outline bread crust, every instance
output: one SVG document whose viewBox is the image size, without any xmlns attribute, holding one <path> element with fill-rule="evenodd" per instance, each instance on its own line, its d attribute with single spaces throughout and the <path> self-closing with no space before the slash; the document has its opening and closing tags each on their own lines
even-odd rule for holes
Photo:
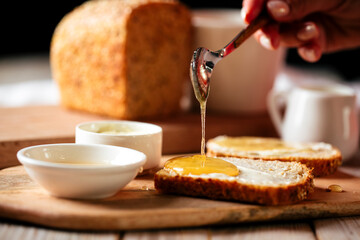
<svg viewBox="0 0 360 240">
<path fill-rule="evenodd" d="M 166 170 L 162 169 L 155 174 L 154 180 L 155 188 L 162 193 L 167 193 L 185 195 L 197 197 L 204 197 L 213 199 L 237 201 L 261 204 L 262 205 L 286 205 L 295 203 L 305 199 L 314 191 L 313 175 L 309 172 L 302 182 L 295 184 L 284 186 L 262 186 L 246 184 L 242 184 L 238 182 L 209 178 L 205 178 L 190 176 L 175 175 L 169 174 Z"/>
<path fill-rule="evenodd" d="M 222 151 L 218 151 L 212 148 L 209 143 L 207 146 L 207 156 L 212 157 L 234 157 L 239 158 L 268 160 L 272 161 L 276 160 L 286 162 L 298 162 L 306 165 L 310 169 L 312 169 L 312 172 L 315 177 L 320 177 L 329 175 L 333 174 L 342 163 L 342 156 L 340 150 L 332 145 L 332 150 L 334 153 L 329 156 L 313 156 L 309 155 L 305 157 L 306 156 L 270 156 L 272 155 L 264 156 L 252 156 L 248 155 Z M 216 144 L 216 139 L 209 139 L 208 143 L 212 142 Z M 273 138 L 267 138 L 271 140 Z"/>
</svg>

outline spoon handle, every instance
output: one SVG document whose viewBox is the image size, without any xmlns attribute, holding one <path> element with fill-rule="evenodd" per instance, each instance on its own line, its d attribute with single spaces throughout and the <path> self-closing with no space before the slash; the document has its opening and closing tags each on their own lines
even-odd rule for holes
<svg viewBox="0 0 360 240">
<path fill-rule="evenodd" d="M 220 53 L 221 57 L 223 57 L 227 56 L 239 46 L 248 38 L 259 29 L 266 25 L 270 20 L 270 19 L 266 13 L 262 13 L 252 22 L 249 25 L 236 35 L 236 37 L 222 49 L 220 51 L 222 52 Z"/>
</svg>

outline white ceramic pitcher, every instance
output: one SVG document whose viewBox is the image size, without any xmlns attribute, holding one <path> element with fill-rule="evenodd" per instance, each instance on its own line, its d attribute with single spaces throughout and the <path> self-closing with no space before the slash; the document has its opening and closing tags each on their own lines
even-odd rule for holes
<svg viewBox="0 0 360 240">
<path fill-rule="evenodd" d="M 356 96 L 353 88 L 338 84 L 332 84 L 330 85 L 299 86 L 288 92 L 279 92 L 271 91 L 268 96 L 268 109 L 272 120 L 279 134 L 284 141 L 301 142 L 324 142 L 329 143 L 339 148 L 345 161 L 354 155 L 358 149 L 358 139 L 359 137 L 356 102 Z M 279 100 L 285 101 L 285 112 L 282 116 Z"/>
</svg>

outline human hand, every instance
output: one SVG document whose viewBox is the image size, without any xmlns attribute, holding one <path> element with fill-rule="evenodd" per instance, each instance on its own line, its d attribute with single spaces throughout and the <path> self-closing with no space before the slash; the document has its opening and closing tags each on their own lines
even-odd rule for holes
<svg viewBox="0 0 360 240">
<path fill-rule="evenodd" d="M 273 21 L 255 33 L 255 37 L 260 44 L 269 49 L 277 49 L 280 45 L 288 47 L 296 47 L 300 56 L 305 60 L 310 62 L 314 62 L 318 61 L 323 53 L 331 52 L 358 47 L 360 46 L 360 0 L 243 0 L 242 16 L 245 22 L 249 23 L 255 19 L 265 7 Z"/>
</svg>

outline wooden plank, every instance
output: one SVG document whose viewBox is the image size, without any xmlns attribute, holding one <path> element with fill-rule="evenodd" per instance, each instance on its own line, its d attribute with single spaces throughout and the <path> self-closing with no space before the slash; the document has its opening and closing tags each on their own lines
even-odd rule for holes
<svg viewBox="0 0 360 240">
<path fill-rule="evenodd" d="M 123 240 L 140 240 L 163 239 L 171 239 L 178 240 L 176 239 L 217 240 L 235 240 L 239 239 L 256 240 L 293 239 L 291 240 L 315 240 L 316 238 L 309 224 L 305 223 L 298 223 L 287 223 L 261 224 L 247 224 L 244 226 L 237 226 L 213 228 L 187 229 L 162 230 L 146 231 L 129 231 L 124 233 Z"/>
<path fill-rule="evenodd" d="M 152 175 L 138 177 L 116 195 L 107 199 L 87 201 L 77 201 L 52 197 L 43 189 L 31 180 L 25 172 L 22 166 L 4 169 L 0 171 L 0 217 L 19 220 L 51 227 L 64 229 L 99 230 L 121 230 L 152 229 L 182 227 L 191 227 L 213 225 L 222 225 L 238 223 L 271 221 L 278 220 L 360 215 L 360 179 L 343 173 L 339 171 L 331 177 L 316 179 L 315 183 L 316 189 L 310 198 L 297 204 L 281 206 L 263 206 L 236 202 L 222 201 L 171 195 L 158 194 L 154 188 Z M 327 186 L 334 183 L 340 184 L 345 192 L 339 193 L 326 191 Z"/>
<path fill-rule="evenodd" d="M 345 240 L 360 239 L 360 217 L 348 217 L 344 218 L 339 218 L 323 219 L 315 220 L 314 223 L 316 234 L 318 240 L 338 240 L 340 239 Z"/>
<path fill-rule="evenodd" d="M 75 232 L 73 231 L 69 232 L 49 229 L 38 227 L 19 225 L 4 223 L 0 223 L 0 239 L 7 240 L 5 239 L 18 240 L 34 240 L 55 239 L 59 240 L 61 239 L 68 240 L 66 239 L 77 240 L 119 240 L 119 233 L 101 233 L 87 232 L 89 233 L 81 232 Z"/>
<path fill-rule="evenodd" d="M 165 230 L 143 231 L 133 231 L 125 232 L 123 236 L 122 240 L 151 240 L 160 239 L 183 240 L 210 240 L 211 238 L 211 234 L 210 229 L 176 229 L 172 230 Z"/>
<path fill-rule="evenodd" d="M 270 240 L 281 239 L 304 240 L 315 240 L 316 238 L 309 224 L 305 223 L 276 223 L 272 224 L 252 224 L 250 225 L 227 228 L 223 228 L 216 230 L 212 230 L 212 240 L 235 240 L 239 239 L 254 240 Z"/>
<path fill-rule="evenodd" d="M 24 147 L 41 144 L 68 142 L 74 142 L 75 138 L 75 126 L 82 122 L 110 119 L 104 117 L 85 113 L 67 110 L 57 106 L 31 106 L 33 107 L 9 108 L 0 108 L 0 169 L 19 164 L 16 157 L 16 152 Z M 200 114 L 196 113 L 184 113 L 161 119 L 143 120 L 146 122 L 157 124 L 163 128 L 163 154 L 198 152 L 200 151 L 201 132 Z M 207 114 L 206 133 L 207 139 L 221 135 L 231 135 L 275 136 L 276 134 L 272 124 L 269 118 L 266 114 L 246 116 L 237 115 L 215 114 Z"/>
</svg>

